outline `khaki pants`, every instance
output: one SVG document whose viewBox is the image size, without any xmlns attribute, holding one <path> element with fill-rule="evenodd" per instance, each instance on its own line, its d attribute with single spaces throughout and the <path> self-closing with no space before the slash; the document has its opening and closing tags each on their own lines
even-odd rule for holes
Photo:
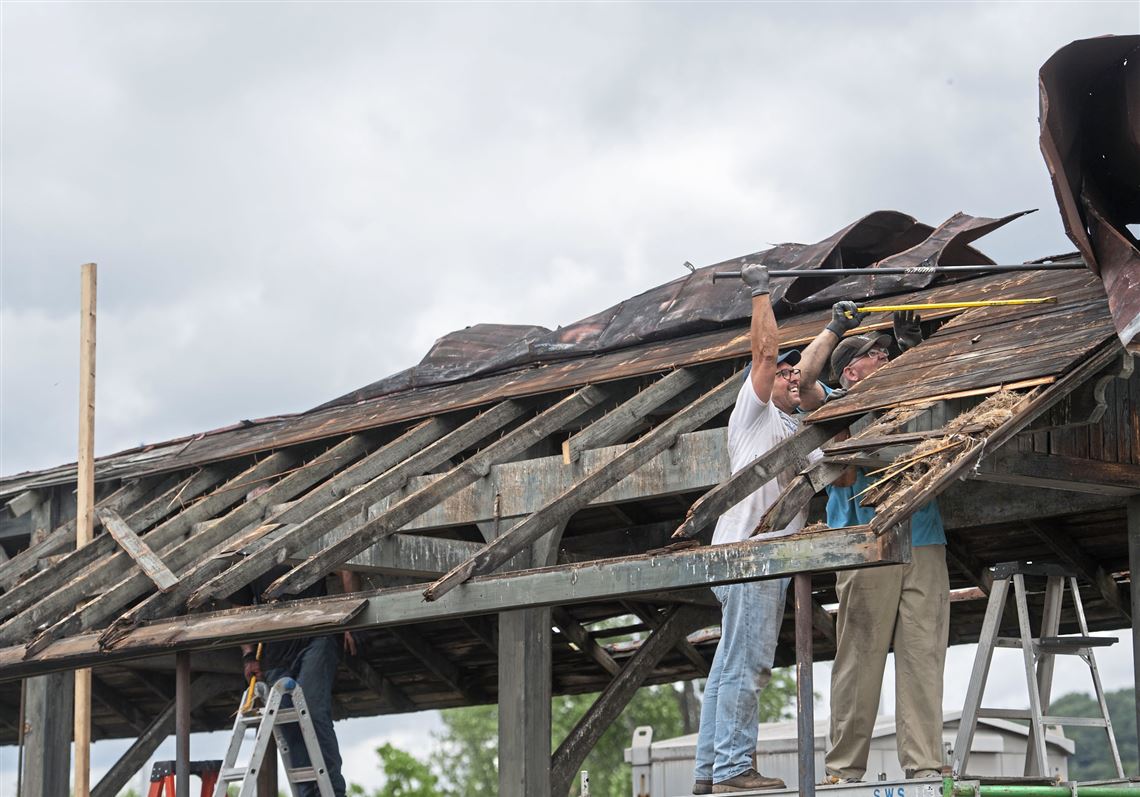
<svg viewBox="0 0 1140 797">
<path fill-rule="evenodd" d="M 826 756 L 826 773 L 843 778 L 862 778 L 866 770 L 871 736 L 877 712 L 886 657 L 893 640 L 895 656 L 897 753 L 904 772 L 941 768 L 942 764 L 942 712 L 943 674 L 949 627 L 948 577 L 944 545 L 914 547 L 911 564 L 877 567 L 841 572 L 836 579 L 839 604 L 837 627 L 838 641 L 831 682 L 831 746 Z"/>
</svg>

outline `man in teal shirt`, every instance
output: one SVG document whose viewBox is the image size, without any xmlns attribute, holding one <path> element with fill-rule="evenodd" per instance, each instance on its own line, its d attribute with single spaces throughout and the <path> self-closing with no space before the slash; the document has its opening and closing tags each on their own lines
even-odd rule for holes
<svg viewBox="0 0 1140 797">
<path fill-rule="evenodd" d="M 937 777 L 942 765 L 942 710 L 943 676 L 949 624 L 949 589 L 942 518 L 935 500 L 916 510 L 910 521 L 913 560 L 908 564 L 843 571 L 837 575 L 838 610 L 836 655 L 832 670 L 830 744 L 825 760 L 827 783 L 861 781 L 865 773 L 887 654 L 893 643 L 895 657 L 897 753 L 907 777 Z M 833 378 L 846 390 L 882 367 L 888 360 L 889 335 L 843 336 L 861 323 L 854 302 L 838 302 L 833 309 L 833 319 L 807 350 L 800 364 L 802 384 L 816 381 L 829 354 Z M 828 489 L 827 524 L 834 528 L 870 523 L 875 508 L 860 505 L 858 496 L 872 484 L 863 468 L 849 468 Z M 912 314 L 895 314 L 895 336 L 902 351 L 922 342 L 920 320 Z"/>
</svg>

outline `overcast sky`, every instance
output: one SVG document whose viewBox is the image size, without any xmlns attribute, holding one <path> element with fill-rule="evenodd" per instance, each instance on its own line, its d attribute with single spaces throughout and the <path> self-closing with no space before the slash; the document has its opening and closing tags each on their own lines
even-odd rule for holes
<svg viewBox="0 0 1140 797">
<path fill-rule="evenodd" d="M 278 413 L 301 411 L 415 363 L 441 334 L 479 321 L 563 325 L 681 274 L 682 260 L 704 265 L 784 241 L 815 242 L 876 208 L 899 209 L 935 225 L 957 211 L 995 216 L 1026 208 L 1041 209 L 978 244 L 998 260 L 1020 260 L 1069 251 L 1037 142 L 1037 69 L 1052 52 L 1077 37 L 1140 31 L 1140 3 L 722 4 L 0 3 L 0 192 L 0 475 L 75 461 L 80 263 L 99 263 L 97 454 Z"/>
</svg>

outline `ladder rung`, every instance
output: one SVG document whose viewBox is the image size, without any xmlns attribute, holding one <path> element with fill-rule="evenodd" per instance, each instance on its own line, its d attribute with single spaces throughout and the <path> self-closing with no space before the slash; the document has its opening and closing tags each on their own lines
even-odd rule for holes
<svg viewBox="0 0 1140 797">
<path fill-rule="evenodd" d="M 249 726 L 259 725 L 262 720 L 262 716 L 260 712 L 245 714 L 241 715 L 239 721 L 242 725 Z"/>
<path fill-rule="evenodd" d="M 316 781 L 318 777 L 316 770 L 312 767 L 303 767 L 305 768 L 289 769 L 285 770 L 288 780 L 292 783 L 303 783 Z"/>
<path fill-rule="evenodd" d="M 1016 648 L 1020 649 L 1022 645 L 1021 639 L 1017 637 L 997 637 L 994 642 L 996 647 L 1011 648 Z"/>
<path fill-rule="evenodd" d="M 1054 725 L 1097 727 L 1107 727 L 1107 723 L 1103 718 L 1079 717 L 1069 717 L 1046 715 L 1041 718 L 1045 724 Z"/>
<path fill-rule="evenodd" d="M 247 769 L 246 767 L 234 767 L 236 768 L 221 769 L 219 772 L 219 780 L 226 782 L 232 782 L 244 779 Z"/>
<path fill-rule="evenodd" d="M 1026 720 L 1031 719 L 1031 712 L 1027 709 L 978 708 L 977 716 L 981 717 L 1003 719 L 1017 719 Z"/>
<path fill-rule="evenodd" d="M 1106 647 L 1119 642 L 1118 638 L 1112 637 L 1072 636 L 1064 637 L 1043 637 L 1037 643 L 1043 648 L 1055 653 L 1054 648 L 1066 648 L 1074 650 L 1091 647 Z"/>
</svg>

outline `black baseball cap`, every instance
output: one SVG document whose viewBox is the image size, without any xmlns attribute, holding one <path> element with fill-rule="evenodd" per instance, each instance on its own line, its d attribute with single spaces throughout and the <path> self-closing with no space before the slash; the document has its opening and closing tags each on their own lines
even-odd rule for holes
<svg viewBox="0 0 1140 797">
<path fill-rule="evenodd" d="M 801 354 L 799 350 L 795 349 L 791 349 L 780 354 L 777 359 L 777 365 L 787 364 L 791 366 L 795 366 L 800 362 Z"/>
<path fill-rule="evenodd" d="M 847 337 L 838 344 L 832 354 L 830 361 L 833 380 L 837 380 L 845 367 L 856 358 L 865 354 L 874 347 L 888 348 L 892 339 L 890 335 L 884 334 L 872 334 Z"/>
</svg>

